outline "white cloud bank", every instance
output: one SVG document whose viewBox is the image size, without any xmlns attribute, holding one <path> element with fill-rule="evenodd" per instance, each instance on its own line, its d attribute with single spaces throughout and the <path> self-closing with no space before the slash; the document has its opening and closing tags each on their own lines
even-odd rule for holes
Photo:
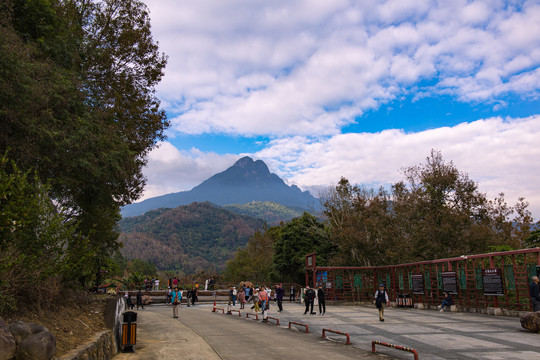
<svg viewBox="0 0 540 360">
<path fill-rule="evenodd" d="M 268 164 L 271 170 L 293 184 L 305 189 L 326 187 L 337 183 L 342 175 L 354 183 L 377 186 L 393 183 L 403 178 L 399 169 L 424 162 L 432 149 L 440 150 L 445 161 L 453 161 L 457 168 L 479 184 L 480 191 L 486 192 L 491 199 L 503 191 L 508 202 L 512 204 L 522 195 L 531 204 L 530 208 L 536 219 L 540 218 L 540 123 L 540 116 L 519 119 L 509 119 L 493 118 L 415 133 L 406 133 L 400 130 L 388 130 L 377 133 L 343 134 L 316 139 L 299 136 L 274 140 L 263 150 L 251 155 L 256 159 L 262 159 Z M 148 166 L 149 186 L 144 198 L 191 188 L 215 173 L 222 171 L 233 164 L 241 155 L 232 154 L 222 155 L 201 152 L 194 149 L 189 152 L 181 152 L 169 143 L 163 143 L 161 147 L 151 153 Z"/>
<path fill-rule="evenodd" d="M 159 93 L 168 112 L 177 115 L 171 118 L 174 131 L 190 134 L 213 133 L 274 136 L 329 136 L 339 134 L 342 127 L 352 122 L 366 111 L 410 92 L 423 96 L 448 94 L 462 102 L 487 102 L 500 107 L 508 96 L 538 99 L 540 83 L 540 5 L 538 1 L 460 0 L 453 1 L 377 0 L 352 1 L 340 0 L 269 1 L 239 0 L 220 1 L 147 0 L 151 13 L 153 32 L 163 51 L 169 55 L 169 63 Z"/>
</svg>

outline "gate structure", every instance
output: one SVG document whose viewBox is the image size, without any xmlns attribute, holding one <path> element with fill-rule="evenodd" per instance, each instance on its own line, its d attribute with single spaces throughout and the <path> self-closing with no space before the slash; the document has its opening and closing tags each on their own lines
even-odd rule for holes
<svg viewBox="0 0 540 360">
<path fill-rule="evenodd" d="M 444 291 L 451 292 L 456 306 L 469 309 L 496 308 L 504 310 L 531 311 L 528 288 L 532 276 L 540 274 L 540 248 L 464 256 L 459 257 L 388 266 L 372 267 L 316 267 L 316 253 L 306 255 L 306 284 L 325 287 L 328 300 L 356 302 L 371 301 L 379 284 L 385 284 L 391 301 L 396 301 L 399 295 L 409 295 L 415 303 L 431 306 L 441 305 Z"/>
</svg>

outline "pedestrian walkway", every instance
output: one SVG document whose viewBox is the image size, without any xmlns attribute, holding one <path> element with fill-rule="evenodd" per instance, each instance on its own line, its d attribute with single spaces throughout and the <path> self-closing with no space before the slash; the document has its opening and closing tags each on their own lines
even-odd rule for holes
<svg viewBox="0 0 540 360">
<path fill-rule="evenodd" d="M 151 360 L 167 359 L 209 360 L 218 359 L 234 360 L 243 359 L 320 359 L 345 360 L 380 359 L 380 357 L 356 348 L 323 340 L 319 337 L 306 335 L 293 330 L 288 330 L 265 324 L 259 321 L 214 313 L 210 305 L 198 305 L 190 307 L 181 307 L 178 319 L 173 319 L 170 306 L 162 305 L 153 305 L 138 312 L 137 344 L 134 353 L 123 353 L 115 356 L 115 360 Z"/>
<path fill-rule="evenodd" d="M 114 359 L 237 359 L 263 355 L 265 359 L 299 358 L 314 359 L 379 359 L 383 358 L 412 359 L 413 354 L 380 346 L 376 346 L 379 356 L 371 354 L 371 341 L 376 340 L 413 348 L 418 352 L 420 359 L 503 359 L 536 360 L 540 358 L 540 335 L 527 332 L 520 327 L 519 318 L 499 317 L 477 314 L 387 308 L 385 312 L 385 322 L 379 322 L 375 306 L 327 306 L 327 315 L 303 315 L 304 309 L 303 305 L 284 303 L 284 312 L 278 313 L 273 305 L 270 314 L 280 319 L 280 327 L 244 318 L 249 309 L 241 310 L 242 318 L 235 313 L 231 316 L 212 312 L 212 305 L 203 304 L 188 308 L 181 307 L 178 319 L 172 319 L 172 312 L 169 306 L 150 306 L 139 312 L 139 323 L 136 352 L 132 354 L 120 354 Z M 320 339 L 324 328 L 350 333 L 352 346 L 343 345 L 345 336 L 327 334 L 333 341 Z M 308 324 L 310 333 L 305 335 L 303 327 L 291 330 L 287 329 L 289 320 Z"/>
<path fill-rule="evenodd" d="M 420 359 L 461 359 L 466 360 L 481 359 L 492 360 L 497 359 L 536 360 L 540 359 L 540 335 L 531 333 L 521 328 L 519 318 L 513 317 L 501 317 L 479 314 L 452 312 L 442 312 L 430 310 L 420 310 L 405 308 L 385 308 L 385 322 L 379 322 L 377 310 L 374 306 L 327 306 L 326 315 L 303 315 L 305 306 L 285 304 L 285 311 L 277 315 L 282 323 L 297 321 L 306 323 L 313 334 L 320 336 L 324 327 L 350 334 L 352 346 L 368 351 L 371 351 L 371 341 L 376 340 L 401 345 L 415 349 L 419 354 Z M 412 354 L 376 345 L 377 352 L 401 359 L 412 359 Z M 344 336 L 337 336 L 336 340 L 343 340 Z"/>
</svg>

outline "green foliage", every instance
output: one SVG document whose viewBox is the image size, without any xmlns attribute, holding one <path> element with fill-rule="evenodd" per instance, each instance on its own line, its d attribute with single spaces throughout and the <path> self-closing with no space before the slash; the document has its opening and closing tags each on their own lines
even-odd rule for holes
<svg viewBox="0 0 540 360">
<path fill-rule="evenodd" d="M 87 286 L 91 277 L 102 269 L 110 267 L 107 259 L 117 251 L 119 243 L 115 225 L 120 218 L 119 207 L 135 200 L 140 196 L 145 183 L 142 170 L 146 162 L 145 156 L 164 136 L 163 132 L 168 123 L 155 95 L 155 86 L 161 79 L 167 58 L 160 53 L 151 35 L 148 12 L 143 2 L 136 0 L 74 1 L 8 0 L 1 5 L 0 18 L 0 118 L 2 125 L 0 136 L 0 152 L 9 151 L 10 156 L 23 171 L 35 170 L 40 179 L 51 185 L 47 192 L 55 203 L 70 211 L 69 218 L 78 221 L 77 231 L 82 239 L 65 244 L 68 254 L 64 274 L 65 278 L 78 279 Z"/>
<path fill-rule="evenodd" d="M 278 225 L 277 227 L 265 228 L 264 231 L 256 231 L 254 235 L 250 238 L 246 246 L 238 250 L 233 258 L 227 262 L 226 269 L 224 273 L 224 277 L 226 281 L 237 282 L 241 281 L 262 282 L 267 282 L 272 280 L 273 272 L 274 243 L 279 239 L 281 229 Z"/>
<path fill-rule="evenodd" d="M 289 207 L 270 201 L 256 202 L 254 201 L 246 204 L 239 204 L 223 205 L 224 208 L 235 213 L 265 220 L 269 224 L 273 224 L 277 225 L 281 222 L 286 222 L 296 217 L 299 217 L 303 214 L 304 210 L 297 208 Z"/>
<path fill-rule="evenodd" d="M 280 236 L 274 241 L 274 251 L 273 262 L 277 277 L 283 281 L 288 281 L 302 283 L 305 277 L 305 257 L 308 253 L 317 252 L 318 265 L 325 265 L 333 254 L 334 248 L 330 241 L 328 233 L 324 225 L 320 222 L 311 214 L 305 212 L 301 217 L 293 219 L 291 222 L 282 226 L 280 230 Z"/>
<path fill-rule="evenodd" d="M 122 232 L 120 239 L 124 245 L 121 251 L 124 256 L 129 259 L 137 258 L 154 263 L 160 270 L 181 270 L 187 273 L 193 273 L 216 266 L 219 270 L 223 269 L 226 261 L 230 259 L 237 248 L 246 244 L 249 238 L 257 229 L 261 229 L 264 225 L 264 221 L 233 213 L 210 203 L 191 203 L 193 204 L 178 207 L 174 209 L 161 209 L 149 212 L 141 216 L 123 219 L 119 224 Z"/>
<path fill-rule="evenodd" d="M 409 167 L 404 170 L 405 180 L 392 185 L 391 191 L 364 189 L 351 185 L 346 179 L 342 179 L 336 188 L 329 191 L 324 202 L 325 212 L 329 220 L 331 239 L 339 250 L 332 260 L 333 264 L 372 266 L 436 259 L 497 250 L 516 249 L 529 244 L 532 217 L 527 209 L 528 205 L 522 197 L 514 207 L 506 205 L 502 194 L 492 201 L 488 201 L 483 193 L 479 192 L 476 184 L 451 163 L 444 162 L 440 153 L 433 151 L 424 164 Z"/>
<path fill-rule="evenodd" d="M 142 260 L 138 259 L 133 259 L 128 261 L 126 269 L 128 273 L 135 274 L 140 274 L 146 276 L 155 276 L 157 273 L 157 269 L 155 265 L 147 261 Z"/>
<path fill-rule="evenodd" d="M 537 228 L 536 230 L 532 231 L 527 239 L 526 243 L 526 247 L 531 248 L 536 247 L 540 247 L 540 229 Z M 539 222 L 535 225 L 538 227 L 540 226 L 540 222 Z"/>
<path fill-rule="evenodd" d="M 40 307 L 40 301 L 48 301 L 42 297 L 40 284 L 47 283 L 65 273 L 71 264 L 68 244 L 78 240 L 76 233 L 76 224 L 60 212 L 48 195 L 49 187 L 41 183 L 36 175 L 31 172 L 22 172 L 5 154 L 0 160 L 0 298 L 0 313 L 16 309 L 21 304 L 26 304 L 31 301 Z"/>
</svg>

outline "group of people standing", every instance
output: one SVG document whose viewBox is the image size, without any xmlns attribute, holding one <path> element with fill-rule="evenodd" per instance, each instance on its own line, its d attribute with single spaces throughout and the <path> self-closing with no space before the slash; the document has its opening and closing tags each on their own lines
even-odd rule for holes
<svg viewBox="0 0 540 360">
<path fill-rule="evenodd" d="M 304 316 L 309 312 L 311 316 L 317 313 L 313 311 L 315 299 L 318 299 L 319 309 L 319 315 L 324 315 L 326 311 L 325 301 L 326 297 L 326 294 L 322 286 L 319 286 L 317 292 L 313 289 L 312 290 L 308 284 L 304 294 L 305 309 Z"/>
<path fill-rule="evenodd" d="M 248 283 L 246 284 L 242 283 L 237 290 L 236 286 L 234 286 L 229 289 L 229 306 L 236 306 L 237 300 L 240 305 L 240 309 L 244 309 L 246 304 L 251 303 L 253 304 L 251 308 L 256 312 L 262 312 L 263 318 L 263 322 L 267 322 L 266 312 L 270 307 L 270 301 L 276 300 L 279 312 L 283 311 L 283 302 L 285 291 L 282 284 L 276 285 L 273 290 L 265 285 L 259 287 Z"/>
<path fill-rule="evenodd" d="M 160 281 L 158 278 L 154 278 L 150 279 L 149 278 L 145 278 L 144 281 L 144 287 L 147 292 L 154 290 L 157 291 L 159 290 Z"/>
</svg>

